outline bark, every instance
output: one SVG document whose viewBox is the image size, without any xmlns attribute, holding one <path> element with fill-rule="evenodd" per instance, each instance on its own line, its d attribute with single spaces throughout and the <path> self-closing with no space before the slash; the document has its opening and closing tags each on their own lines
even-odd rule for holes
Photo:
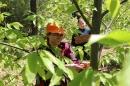
<svg viewBox="0 0 130 86">
<path fill-rule="evenodd" d="M 93 11 L 92 24 L 93 29 L 90 30 L 92 30 L 92 34 L 99 34 L 100 32 L 100 30 L 102 18 L 101 14 L 102 10 L 102 0 L 94 0 L 94 2 L 95 10 Z M 100 53 L 100 45 L 97 43 L 95 43 L 91 45 L 91 65 L 94 70 L 98 70 L 98 60 Z"/>
<path fill-rule="evenodd" d="M 36 1 L 38 0 L 30 0 L 30 8 L 32 13 L 36 14 L 37 12 L 37 8 Z M 31 31 L 30 35 L 34 35 L 38 34 L 38 30 L 37 25 L 35 25 L 34 26 L 33 22 L 31 22 Z M 37 24 L 37 20 L 36 19 L 36 24 Z"/>
</svg>

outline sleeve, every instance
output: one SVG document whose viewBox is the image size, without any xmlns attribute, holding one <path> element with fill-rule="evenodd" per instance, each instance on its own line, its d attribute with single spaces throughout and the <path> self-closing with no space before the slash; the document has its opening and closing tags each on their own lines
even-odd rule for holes
<svg viewBox="0 0 130 86">
<path fill-rule="evenodd" d="M 61 51 L 62 55 L 63 55 L 69 58 L 73 61 L 77 60 L 76 56 L 73 50 L 72 51 L 72 47 L 71 47 L 70 43 L 65 42 L 64 44 L 62 41 L 61 45 L 62 43 L 61 47 L 62 45 Z"/>
</svg>

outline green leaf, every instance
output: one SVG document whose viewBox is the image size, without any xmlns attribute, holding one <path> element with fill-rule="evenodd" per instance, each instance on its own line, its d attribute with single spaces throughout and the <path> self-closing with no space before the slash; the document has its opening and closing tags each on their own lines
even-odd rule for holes
<svg viewBox="0 0 130 86">
<path fill-rule="evenodd" d="M 107 9 L 109 10 L 112 17 L 113 18 L 115 18 L 117 15 L 119 11 L 120 5 L 120 0 L 105 0 L 106 2 Z"/>
<path fill-rule="evenodd" d="M 4 22 L 4 15 L 2 14 L 0 14 L 0 24 L 3 20 Z"/>
<path fill-rule="evenodd" d="M 112 31 L 110 34 L 106 35 L 93 35 L 91 36 L 89 41 L 88 44 L 92 44 L 96 42 L 98 42 L 105 45 L 110 46 L 117 46 L 123 44 L 121 45 L 125 44 L 129 44 L 130 42 L 130 32 L 128 31 L 118 30 L 114 30 L 116 31 Z"/>
<path fill-rule="evenodd" d="M 37 67 L 39 55 L 35 52 L 32 53 L 27 56 L 26 55 L 27 61 L 27 65 L 28 65 L 30 70 L 35 73 L 37 72 Z"/>
<path fill-rule="evenodd" d="M 59 69 L 60 69 L 67 74 L 70 79 L 73 79 L 74 76 L 73 73 L 70 69 L 66 68 L 63 62 L 62 62 L 57 58 L 49 52 L 45 50 L 43 50 L 42 53 L 44 53 L 53 63 L 57 65 Z"/>
<path fill-rule="evenodd" d="M 1 26 L 0 29 L 0 39 L 3 39 L 5 36 L 4 30 L 2 30 Z"/>
<path fill-rule="evenodd" d="M 48 71 L 45 76 L 45 80 L 51 79 L 53 75 L 54 75 L 56 74 L 52 74 L 52 73 Z"/>
<path fill-rule="evenodd" d="M 61 84 L 60 83 L 61 78 L 62 80 L 62 76 L 63 72 L 61 70 L 57 69 L 56 72 L 56 74 L 52 76 L 50 83 L 50 85 L 48 86 L 53 86 Z"/>
<path fill-rule="evenodd" d="M 105 37 L 99 41 L 101 43 L 106 45 L 115 46 L 122 44 L 128 44 L 130 41 L 130 32 L 129 31 L 125 31 L 118 30 L 114 31 L 109 34 Z"/>
<path fill-rule="evenodd" d="M 54 66 L 52 62 L 49 58 L 45 53 L 40 52 L 40 56 L 43 63 L 48 70 L 53 74 L 55 74 L 55 71 Z"/>
<path fill-rule="evenodd" d="M 88 69 L 86 70 L 85 70 L 79 73 L 69 84 L 69 86 L 92 86 L 93 74 L 94 74 L 92 69 Z"/>
<path fill-rule="evenodd" d="M 85 71 L 80 72 L 76 77 L 75 75 L 75 77 L 69 84 L 69 86 L 82 86 L 80 85 L 83 78 L 85 74 Z"/>
<path fill-rule="evenodd" d="M 43 30 L 43 24 L 45 23 L 45 19 L 42 15 L 38 15 L 39 21 L 37 24 L 38 28 L 42 28 Z"/>
<path fill-rule="evenodd" d="M 39 67 L 37 69 L 39 70 L 37 70 L 39 75 L 41 76 L 43 80 L 46 80 L 46 77 L 44 68 L 40 66 L 42 64 L 40 64 L 36 67 Z"/>
<path fill-rule="evenodd" d="M 81 86 L 92 86 L 93 77 L 94 73 L 92 69 L 87 69 L 87 70 L 83 79 L 81 83 Z"/>
<path fill-rule="evenodd" d="M 112 75 L 108 73 L 102 73 L 102 74 L 105 78 L 110 79 L 112 78 Z"/>
<path fill-rule="evenodd" d="M 15 29 L 20 30 L 21 26 L 22 28 L 23 26 L 21 23 L 17 22 L 12 22 L 14 23 L 10 23 L 9 25 L 14 27 Z"/>
<path fill-rule="evenodd" d="M 26 66 L 25 69 L 23 76 L 24 82 L 25 84 L 32 83 L 36 76 L 36 73 L 32 72 L 29 68 L 30 67 Z"/>
<path fill-rule="evenodd" d="M 12 14 L 8 12 L 6 12 L 1 13 L 5 16 L 10 16 Z"/>
<path fill-rule="evenodd" d="M 26 17 L 25 20 L 33 21 L 36 20 L 36 15 L 30 15 Z"/>
<path fill-rule="evenodd" d="M 17 43 L 19 47 L 20 46 L 22 48 L 26 48 L 27 49 L 31 47 L 30 43 L 29 42 L 27 37 L 23 37 L 25 38 L 20 38 L 16 41 L 16 45 Z"/>
<path fill-rule="evenodd" d="M 37 73 L 38 68 L 37 70 L 38 66 L 38 60 L 37 60 L 39 57 L 37 53 L 33 52 L 34 53 L 31 53 L 26 56 L 27 60 L 27 63 L 25 67 L 25 71 L 24 76 L 26 84 L 27 83 L 32 83 L 33 79 L 34 80 Z"/>
<path fill-rule="evenodd" d="M 32 37 L 28 37 L 28 40 L 31 45 L 35 48 L 39 47 L 40 43 L 41 45 L 40 37 L 38 36 L 30 36 Z"/>
<path fill-rule="evenodd" d="M 78 50 L 79 52 L 80 60 L 83 60 L 84 56 L 84 53 L 82 48 L 84 47 L 79 47 Z"/>
<path fill-rule="evenodd" d="M 12 31 L 8 31 L 8 32 L 7 38 L 10 39 L 17 39 L 17 35 L 13 32 Z"/>
<path fill-rule="evenodd" d="M 0 8 L 5 7 L 8 5 L 6 4 L 2 4 L 4 3 L 0 2 Z"/>
<path fill-rule="evenodd" d="M 23 37 L 22 33 L 19 31 L 14 29 L 10 29 L 6 31 L 6 36 L 9 40 L 13 40 L 14 43 L 18 38 L 19 38 Z"/>
<path fill-rule="evenodd" d="M 113 18 L 116 17 L 119 11 L 120 5 L 120 0 L 112 0 L 111 3 L 110 7 L 110 11 L 111 15 Z"/>
</svg>

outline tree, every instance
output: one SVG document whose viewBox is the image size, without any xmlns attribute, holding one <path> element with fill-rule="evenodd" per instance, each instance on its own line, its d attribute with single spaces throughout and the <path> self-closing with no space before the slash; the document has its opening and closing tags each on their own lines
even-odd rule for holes
<svg viewBox="0 0 130 86">
<path fill-rule="evenodd" d="M 114 8 L 109 8 L 111 9 L 104 11 L 106 12 L 102 12 L 102 7 L 103 1 L 101 0 L 94 0 L 94 5 L 95 9 L 93 11 L 92 22 L 92 26 L 85 17 L 80 9 L 76 0 L 72 0 L 72 1 L 75 5 L 77 9 L 80 13 L 83 18 L 91 29 L 92 30 L 92 34 L 100 34 L 100 30 L 102 19 L 105 15 L 106 14 L 110 11 L 109 10 L 113 9 Z M 94 43 L 93 45 L 92 43 L 91 50 L 91 63 L 92 67 L 94 70 L 98 70 L 98 60 L 100 56 L 102 45 L 98 44 L 99 43 Z M 105 2 L 109 1 L 107 2 L 111 3 L 110 5 L 112 5 L 112 2 L 113 3 L 118 4 L 120 4 L 118 3 L 116 3 L 119 1 L 117 0 L 117 2 L 114 2 L 110 1 L 112 0 L 108 0 Z M 120 2 L 121 5 L 122 4 L 128 1 L 126 0 L 124 0 Z M 118 5 L 117 6 L 117 8 L 119 8 Z"/>
<path fill-rule="evenodd" d="M 43 21 L 40 27 L 44 27 L 45 24 L 48 18 L 52 18 L 58 20 L 60 24 L 64 26 L 67 33 L 68 38 L 72 38 L 71 37 L 70 33 L 73 33 L 75 28 L 77 28 L 74 21 L 71 17 L 70 15 L 73 11 L 78 10 L 92 31 L 92 37 L 88 43 L 88 44 L 92 44 L 91 49 L 91 60 L 92 70 L 91 68 L 78 73 L 76 71 L 66 68 L 63 62 L 62 63 L 63 59 L 67 62 L 70 62 L 66 59 L 59 57 L 57 51 L 59 50 L 54 50 L 55 53 L 57 53 L 57 58 L 50 53 L 51 52 L 46 51 L 44 47 L 40 48 L 40 46 L 46 46 L 46 42 L 44 32 L 44 28 L 40 35 L 38 33 L 38 28 L 37 21 L 34 21 L 33 23 L 31 21 L 31 26 L 32 31 L 29 35 L 25 35 L 28 33 L 22 31 L 22 28 L 26 28 L 25 26 L 18 22 L 11 22 L 6 23 L 4 22 L 7 17 L 11 17 L 4 12 L 0 12 L 0 42 L 0 55 L 2 59 L 1 61 L 0 59 L 1 65 L 0 66 L 4 64 L 6 66 L 0 68 L 6 69 L 7 68 L 12 68 L 12 72 L 19 70 L 18 75 L 11 75 L 10 74 L 6 77 L 1 80 L 0 79 L 0 84 L 13 85 L 17 79 L 18 76 L 21 78 L 20 74 L 21 76 L 22 72 L 24 76 L 23 78 L 25 82 L 25 84 L 32 84 L 33 80 L 34 80 L 37 73 L 45 80 L 49 78 L 51 81 L 50 85 L 56 85 L 62 79 L 67 78 L 69 81 L 69 85 L 72 86 L 83 86 L 85 85 L 92 86 L 92 83 L 107 85 L 117 85 L 116 81 L 117 79 L 115 72 L 114 74 L 109 71 L 107 71 L 111 73 L 105 73 L 101 68 L 99 71 L 99 60 L 100 54 L 102 47 L 102 45 L 115 46 L 124 44 L 124 43 L 129 45 L 130 41 L 129 36 L 130 36 L 128 31 L 112 31 L 110 34 L 106 35 L 100 35 L 102 28 L 103 24 L 105 26 L 105 30 L 111 28 L 112 24 L 117 17 L 118 19 L 118 14 L 121 2 L 121 5 L 128 0 L 119 1 L 121 0 L 95 0 L 91 1 L 81 0 L 70 0 L 74 3 L 72 5 L 69 0 L 63 0 L 61 3 L 61 0 L 53 0 L 55 1 L 49 0 L 37 0 L 30 0 L 30 9 L 33 15 L 28 17 L 31 20 L 35 19 L 37 20 L 37 17 L 41 18 L 43 20 L 38 20 L 39 23 L 39 21 Z M 86 3 L 92 5 L 93 6 L 89 9 L 93 9 L 92 14 L 92 19 L 90 20 L 89 21 L 87 16 L 83 14 L 86 4 L 82 2 L 88 2 Z M 125 57 L 126 52 L 128 48 L 121 48 L 117 47 L 118 52 L 115 53 L 119 54 L 115 56 L 116 57 Z M 93 39 L 93 34 L 97 34 L 96 39 L 97 40 Z M 3 6 L 5 7 L 7 6 L 0 3 L 0 9 L 2 5 Z M 9 83 L 3 81 L 5 78 Z M 41 5 L 35 6 L 37 5 L 36 1 Z M 24 67 L 23 68 L 23 63 L 26 63 Z M 41 9 L 39 8 L 43 7 L 46 9 Z M 114 55 L 110 57 L 113 58 L 114 60 Z M 81 3 L 85 5 L 82 7 Z M 108 59 L 105 61 L 109 63 Z M 108 7 L 104 7 L 104 3 L 106 6 Z M 107 20 L 111 20 L 108 23 Z M 10 81 L 12 78 L 14 81 Z M 40 12 L 36 12 L 40 10 Z M 119 27 L 118 25 L 115 27 Z M 8 38 L 5 40 L 3 39 Z M 126 71 L 128 70 L 123 69 Z M 15 2 L 15 0 L 12 1 Z M 26 25 L 26 20 L 25 23 Z"/>
<path fill-rule="evenodd" d="M 37 0 L 30 0 L 30 4 L 31 12 L 35 14 L 37 14 Z M 37 18 L 35 22 L 37 24 L 35 25 L 32 21 L 31 24 L 31 31 L 30 35 L 36 35 L 38 33 L 37 22 Z"/>
</svg>

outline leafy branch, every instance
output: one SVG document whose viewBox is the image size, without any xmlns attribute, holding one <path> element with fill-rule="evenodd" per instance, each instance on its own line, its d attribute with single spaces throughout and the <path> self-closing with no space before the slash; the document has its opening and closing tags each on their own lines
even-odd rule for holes
<svg viewBox="0 0 130 86">
<path fill-rule="evenodd" d="M 30 53 L 28 50 L 14 46 L 4 42 L 0 42 L 1 45 L 3 45 L 11 47 L 25 52 Z"/>
</svg>

